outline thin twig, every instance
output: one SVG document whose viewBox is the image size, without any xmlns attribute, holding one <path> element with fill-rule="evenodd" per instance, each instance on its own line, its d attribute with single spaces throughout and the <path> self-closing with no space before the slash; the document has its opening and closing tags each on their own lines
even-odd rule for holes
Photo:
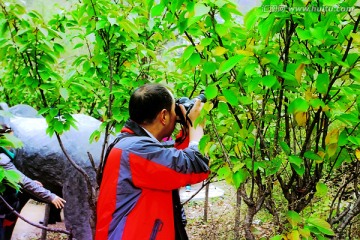
<svg viewBox="0 0 360 240">
<path fill-rule="evenodd" d="M 12 207 L 9 204 L 3 197 L 3 196 L 0 195 L 0 199 L 12 213 L 14 213 L 17 217 L 21 219 L 27 223 L 38 228 L 48 231 L 62 233 L 66 234 L 70 236 L 72 236 L 72 233 L 69 231 L 63 229 L 53 228 L 46 227 L 42 225 L 34 223 L 28 220 L 22 216 Z"/>
</svg>

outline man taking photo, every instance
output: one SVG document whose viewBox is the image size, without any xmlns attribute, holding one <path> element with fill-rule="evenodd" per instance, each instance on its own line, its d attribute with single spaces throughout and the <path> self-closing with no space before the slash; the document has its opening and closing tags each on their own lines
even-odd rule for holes
<svg viewBox="0 0 360 240">
<path fill-rule="evenodd" d="M 189 139 L 189 146 L 181 150 L 172 147 L 168 147 L 161 143 L 162 139 L 170 137 L 174 130 L 177 118 L 175 110 L 175 99 L 169 90 L 161 84 L 147 84 L 135 90 L 130 99 L 129 106 L 130 118 L 115 141 L 109 153 L 104 167 L 97 208 L 97 221 L 95 238 L 99 240 L 114 239 L 136 240 L 147 239 L 165 240 L 178 239 L 188 239 L 182 219 L 178 189 L 189 184 L 194 184 L 205 180 L 209 175 L 208 159 L 201 154 L 198 149 L 198 143 L 203 135 L 203 125 L 199 124 L 195 127 L 192 123 L 199 117 L 203 104 L 200 100 L 196 100 L 188 115 L 181 103 L 179 106 L 183 115 L 187 114 L 187 131 Z"/>
</svg>

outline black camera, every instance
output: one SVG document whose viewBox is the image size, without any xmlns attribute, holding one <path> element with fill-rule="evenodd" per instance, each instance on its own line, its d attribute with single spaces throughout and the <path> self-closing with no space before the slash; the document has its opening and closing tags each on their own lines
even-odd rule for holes
<svg viewBox="0 0 360 240">
<path fill-rule="evenodd" d="M 204 90 L 201 90 L 199 95 L 196 97 L 190 100 L 190 99 L 186 97 L 182 97 L 178 99 L 176 99 L 175 104 L 176 104 L 175 109 L 176 114 L 178 118 L 177 122 L 178 122 L 183 125 L 186 126 L 186 122 L 189 121 L 192 126 L 192 123 L 190 119 L 188 118 L 188 114 L 194 105 L 197 99 L 200 99 L 204 104 L 207 100 L 206 97 L 204 93 Z M 179 106 L 179 104 L 183 105 L 185 108 L 186 112 L 186 116 L 184 116 Z"/>
</svg>

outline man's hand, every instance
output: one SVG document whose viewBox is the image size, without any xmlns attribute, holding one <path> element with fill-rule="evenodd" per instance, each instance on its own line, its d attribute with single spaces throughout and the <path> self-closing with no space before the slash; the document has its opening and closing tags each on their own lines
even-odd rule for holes
<svg viewBox="0 0 360 240">
<path fill-rule="evenodd" d="M 56 208 L 60 209 L 64 207 L 64 205 L 66 202 L 65 200 L 57 196 L 52 200 L 52 204 L 54 204 Z"/>
<path fill-rule="evenodd" d="M 194 104 L 187 116 L 193 125 L 195 121 L 200 115 L 201 110 L 204 104 L 205 103 L 202 103 L 200 99 L 197 99 Z M 180 108 L 184 117 L 185 120 L 186 118 L 186 111 L 185 107 L 181 104 L 180 103 Z M 190 128 L 191 126 L 188 120 L 187 123 Z"/>
<path fill-rule="evenodd" d="M 200 99 L 197 99 L 194 105 L 191 109 L 188 115 L 188 117 L 190 120 L 192 124 L 192 125 L 188 122 L 187 121 L 189 132 L 189 141 L 192 141 L 199 142 L 203 135 L 203 133 L 204 123 L 198 124 L 195 129 L 194 124 L 195 120 L 200 116 L 200 113 L 204 103 L 202 103 Z M 186 111 L 185 107 L 180 104 L 180 107 L 182 112 L 186 120 Z"/>
</svg>

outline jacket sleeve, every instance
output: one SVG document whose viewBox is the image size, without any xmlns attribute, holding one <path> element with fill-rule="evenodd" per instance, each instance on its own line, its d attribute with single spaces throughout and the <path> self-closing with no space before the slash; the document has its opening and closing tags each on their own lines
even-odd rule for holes
<svg viewBox="0 0 360 240">
<path fill-rule="evenodd" d="M 20 182 L 21 190 L 26 192 L 35 197 L 46 202 L 51 203 L 51 202 L 56 196 L 56 195 L 50 192 L 50 191 L 39 185 L 34 181 L 26 176 L 20 171 L 19 171 L 13 163 L 5 154 L 1 154 L 0 157 L 0 166 L 1 166 L 6 170 L 12 170 L 16 172 L 20 175 Z"/>
<path fill-rule="evenodd" d="M 136 187 L 143 188 L 148 188 L 168 190 L 176 189 L 184 186 L 188 184 L 194 184 L 205 180 L 209 174 L 208 159 L 199 152 L 196 145 L 180 150 L 173 148 L 166 148 L 162 145 L 146 138 L 144 138 L 131 146 L 129 150 L 129 162 L 132 179 Z"/>
<path fill-rule="evenodd" d="M 19 171 L 21 175 L 22 179 L 20 185 L 22 186 L 22 190 L 37 198 L 46 202 L 49 203 L 56 197 L 56 195 L 50 192 L 50 191 L 36 183 L 36 182 L 26 176 Z"/>
</svg>

